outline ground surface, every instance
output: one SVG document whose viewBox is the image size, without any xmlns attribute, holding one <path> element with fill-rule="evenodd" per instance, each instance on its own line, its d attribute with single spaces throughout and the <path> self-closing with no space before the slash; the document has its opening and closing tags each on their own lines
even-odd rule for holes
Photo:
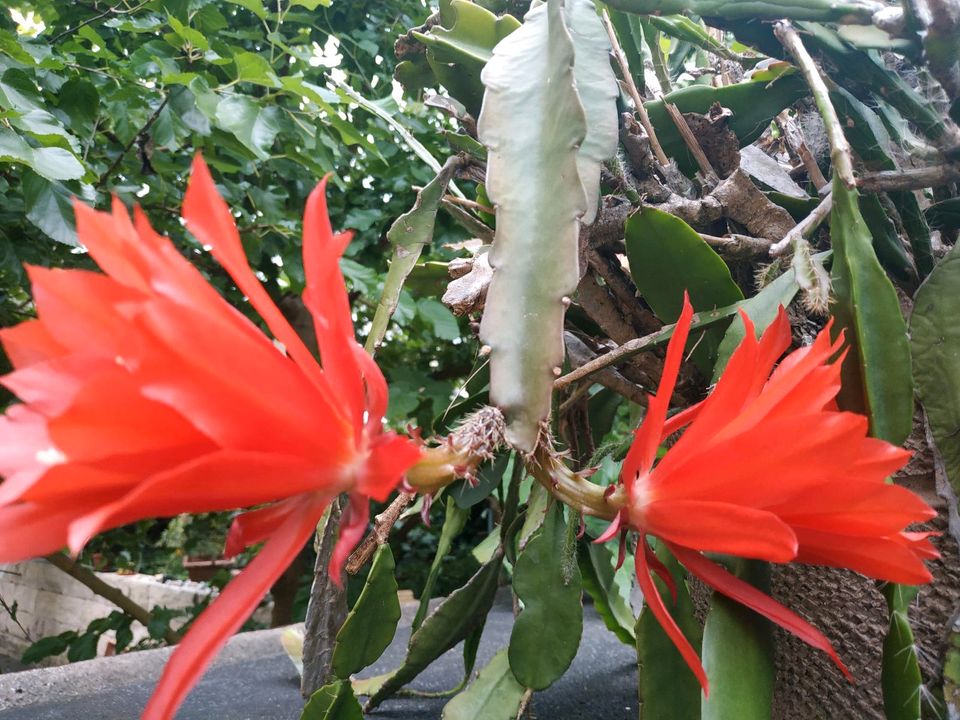
<svg viewBox="0 0 960 720">
<path fill-rule="evenodd" d="M 150 694 L 170 651 L 158 650 L 0 676 L 0 720 L 136 720 Z M 302 705 L 296 671 L 279 643 L 279 631 L 267 630 L 236 636 L 188 698 L 176 720 L 298 720 Z M 584 634 L 579 653 L 567 674 L 547 691 L 534 695 L 533 715 L 541 720 L 634 720 L 637 716 L 635 653 L 606 629 L 591 607 L 586 608 Z M 387 701 L 369 717 L 384 720 L 439 720 L 445 700 L 404 698 Z M 498 602 L 489 617 L 480 646 L 478 668 L 508 643 L 513 618 L 508 602 Z M 458 646 L 446 654 L 411 684 L 417 689 L 435 691 L 455 686 L 462 675 L 462 652 Z M 399 666 L 405 651 L 413 609 L 406 607 L 396 639 L 378 663 L 361 674 L 366 678 Z"/>
</svg>

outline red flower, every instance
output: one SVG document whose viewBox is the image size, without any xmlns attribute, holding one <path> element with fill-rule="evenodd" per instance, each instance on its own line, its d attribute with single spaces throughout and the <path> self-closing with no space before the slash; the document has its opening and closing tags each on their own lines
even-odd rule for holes
<svg viewBox="0 0 960 720">
<path fill-rule="evenodd" d="M 758 342 L 748 316 L 742 315 L 747 332 L 713 392 L 702 402 L 670 418 L 666 416 L 692 320 L 692 308 L 687 300 L 668 348 L 661 382 L 622 466 L 620 480 L 625 486 L 628 502 L 601 539 L 605 541 L 627 526 L 641 533 L 635 557 L 637 577 L 649 607 L 707 691 L 707 679 L 698 656 L 670 616 L 651 579 L 651 568 L 671 587 L 672 581 L 649 547 L 646 535 L 658 537 L 688 570 L 717 591 L 740 602 L 828 654 L 847 673 L 827 638 L 797 615 L 703 556 L 706 551 L 782 563 L 793 561 L 847 568 L 877 579 L 910 584 L 930 582 L 931 576 L 921 560 L 938 556 L 925 533 L 903 532 L 907 525 L 934 517 L 937 513 L 909 490 L 886 482 L 887 477 L 907 462 L 909 452 L 868 436 L 867 418 L 838 410 L 834 399 L 840 388 L 840 361 L 828 362 L 842 346 L 842 338 L 831 344 L 828 328 L 821 332 L 812 345 L 792 352 L 774 369 L 776 361 L 790 345 L 790 326 L 783 309 Z M 658 444 L 685 425 L 688 429 L 655 466 Z"/>
<path fill-rule="evenodd" d="M 76 554 L 95 533 L 144 518 L 268 505 L 238 517 L 227 541 L 229 554 L 266 540 L 261 552 L 197 620 L 171 658 L 143 718 L 169 718 L 230 635 L 238 629 L 313 532 L 331 498 L 349 491 L 351 500 L 330 570 L 335 577 L 367 524 L 369 497 L 383 501 L 421 454 L 413 442 L 382 430 L 388 388 L 378 367 L 355 341 L 348 301 L 338 261 L 352 234 L 332 234 L 322 182 L 309 197 L 304 219 L 305 304 L 313 318 L 322 364 L 318 364 L 249 268 L 234 221 L 201 158 L 196 158 L 182 213 L 190 232 L 209 248 L 271 330 L 273 341 L 221 297 L 167 239 L 156 234 L 137 208 L 133 224 L 117 199 L 111 215 L 76 204 L 78 236 L 105 273 L 29 267 L 38 318 L 0 332 L 0 338 L 16 370 L 1 379 L 21 400 L 0 421 L 0 563 L 53 553 L 66 545 Z"/>
</svg>

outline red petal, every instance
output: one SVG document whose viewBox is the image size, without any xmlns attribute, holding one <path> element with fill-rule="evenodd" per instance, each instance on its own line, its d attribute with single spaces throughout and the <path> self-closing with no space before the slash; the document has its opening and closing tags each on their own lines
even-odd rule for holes
<svg viewBox="0 0 960 720">
<path fill-rule="evenodd" d="M 703 400 L 667 418 L 662 429 L 660 441 L 661 442 L 674 433 L 695 420 L 703 407 Z"/>
<path fill-rule="evenodd" d="M 0 340 L 11 363 L 16 368 L 23 368 L 35 363 L 61 356 L 66 352 L 66 348 L 58 342 L 41 320 L 28 320 L 13 327 L 0 329 Z"/>
<path fill-rule="evenodd" d="M 671 572 L 663 563 L 649 545 L 644 542 L 644 551 L 646 554 L 646 560 L 650 568 L 661 580 L 667 587 L 671 595 L 672 601 L 675 606 L 677 600 L 677 588 L 676 583 Z"/>
<path fill-rule="evenodd" d="M 384 433 L 375 436 L 370 453 L 363 468 L 356 479 L 354 490 L 379 502 L 385 501 L 392 491 L 398 486 L 407 470 L 417 462 L 422 455 L 420 448 L 408 439 L 391 433 Z"/>
<path fill-rule="evenodd" d="M 0 563 L 15 563 L 29 558 L 40 557 L 58 551 L 67 545 L 67 533 L 70 522 L 80 513 L 90 511 L 104 500 L 96 497 L 89 497 L 82 500 L 76 500 L 64 505 L 51 505 L 31 503 L 23 503 L 0 508 L 0 528 L 4 528 L 0 535 Z"/>
<path fill-rule="evenodd" d="M 593 542 L 598 544 L 607 542 L 619 533 L 624 519 L 624 515 L 623 511 L 619 511 L 615 516 L 608 526 L 601 535 L 596 538 Z"/>
<path fill-rule="evenodd" d="M 332 402 L 333 396 L 323 377 L 319 367 L 302 340 L 270 298 L 266 291 L 249 267 L 232 214 L 217 190 L 209 170 L 199 154 L 194 157 L 191 176 L 183 201 L 183 217 L 190 232 L 202 243 L 211 247 L 213 255 L 230 275 L 239 288 L 249 299 L 251 304 L 262 317 L 273 334 L 284 346 L 301 369 Z"/>
<path fill-rule="evenodd" d="M 341 518 L 340 524 L 339 537 L 332 553 L 328 569 L 330 577 L 338 586 L 342 588 L 342 573 L 345 562 L 366 531 L 369 520 L 369 498 L 355 493 L 349 496 L 349 503 Z"/>
<path fill-rule="evenodd" d="M 723 553 L 775 562 L 790 562 L 797 554 L 797 539 L 789 526 L 772 513 L 743 506 L 725 503 L 688 500 L 652 502 L 643 509 L 642 526 L 650 533 L 667 541 L 698 550 Z"/>
<path fill-rule="evenodd" d="M 746 606 L 780 626 L 808 644 L 827 653 L 848 679 L 853 680 L 851 675 L 836 653 L 830 642 L 821 632 L 797 615 L 748 583 L 738 578 L 694 551 L 668 543 L 676 558 L 691 572 L 713 589 Z"/>
<path fill-rule="evenodd" d="M 325 197 L 326 178 L 310 193 L 304 214 L 303 229 L 303 258 L 306 286 L 303 295 L 304 303 L 312 315 L 324 372 L 332 387 L 336 388 L 342 405 L 346 410 L 353 426 L 359 431 L 363 424 L 363 413 L 365 408 L 364 389 L 357 357 L 353 350 L 356 343 L 346 288 L 338 262 L 352 234 L 348 233 L 334 236 L 327 213 Z"/>
<path fill-rule="evenodd" d="M 910 524 L 934 518 L 938 514 L 917 495 L 901 486 L 884 483 L 879 476 L 875 481 L 839 481 L 835 480 L 812 487 L 776 508 L 768 508 L 792 526 L 797 526 L 836 533 L 840 535 L 867 535 L 882 536 L 897 532 Z"/>
<path fill-rule="evenodd" d="M 158 299 L 143 306 L 143 324 L 163 345 L 149 356 L 150 362 L 138 374 L 146 396 L 175 408 L 202 432 L 222 446 L 240 449 L 259 449 L 318 457 L 334 462 L 349 452 L 352 431 L 288 358 L 282 356 L 265 336 L 252 337 L 236 322 L 224 323 L 168 301 Z"/>
<path fill-rule="evenodd" d="M 232 522 L 225 544 L 224 554 L 227 558 L 235 556 L 247 548 L 260 542 L 267 540 L 290 515 L 300 503 L 307 502 L 304 496 L 298 495 L 277 503 L 238 515 Z"/>
<path fill-rule="evenodd" d="M 0 437 L 4 438 L 0 446 L 0 473 L 5 479 L 0 486 L 0 494 L 4 499 L 0 504 L 11 501 L 37 482 L 51 468 L 51 463 L 60 460 L 59 453 L 54 446 L 47 429 L 46 419 L 26 406 L 22 405 L 13 405 L 0 418 Z M 8 533 L 4 531 L 0 536 Z"/>
<path fill-rule="evenodd" d="M 647 606 L 698 680 L 706 696 L 709 691 L 708 680 L 699 656 L 666 608 L 650 575 L 650 569 L 647 563 L 647 552 L 650 548 L 642 536 L 635 553 L 636 576 Z"/>
<path fill-rule="evenodd" d="M 648 472 L 652 466 L 663 430 L 667 412 L 679 371 L 692 320 L 693 309 L 685 292 L 683 309 L 677 321 L 674 333 L 669 342 L 659 386 L 656 395 L 650 398 L 646 414 L 640 427 L 636 431 L 633 442 L 623 463 L 620 478 L 630 489 L 638 475 Z"/>
<path fill-rule="evenodd" d="M 105 529 L 150 517 L 169 517 L 184 513 L 210 512 L 240 508 L 278 500 L 310 491 L 326 491 L 331 495 L 339 491 L 339 469 L 318 468 L 299 458 L 264 453 L 242 452 L 225 450 L 207 455 L 147 479 L 120 499 L 86 515 L 81 515 L 70 525 L 69 546 L 77 553 L 91 537 Z"/>
<path fill-rule="evenodd" d="M 118 312 L 118 307 L 135 306 L 144 299 L 143 295 L 127 288 L 101 274 L 82 270 L 49 269 L 31 266 L 27 266 L 39 318 L 45 329 L 65 349 L 99 355 L 110 359 L 131 354 L 131 349 L 138 347 L 138 339 L 128 317 Z"/>
<path fill-rule="evenodd" d="M 861 537 L 841 535 L 802 528 L 795 528 L 800 546 L 797 558 L 798 562 L 850 569 L 872 578 L 892 582 L 914 585 L 927 583 L 932 580 L 932 575 L 922 562 L 923 552 L 918 554 L 911 543 L 898 535 L 891 537 Z"/>
<path fill-rule="evenodd" d="M 144 711 L 141 720 L 169 720 L 217 653 L 250 615 L 270 588 L 311 537 L 327 501 L 315 495 L 306 497 L 289 518 L 268 541 L 257 556 L 238 577 L 234 579 L 194 623 L 167 663 L 158 685 Z"/>
</svg>

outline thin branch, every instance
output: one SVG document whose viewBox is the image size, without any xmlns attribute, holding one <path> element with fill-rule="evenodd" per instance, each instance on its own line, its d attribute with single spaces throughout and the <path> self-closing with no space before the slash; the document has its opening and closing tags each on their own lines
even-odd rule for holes
<svg viewBox="0 0 960 720">
<path fill-rule="evenodd" d="M 960 164 L 941 164 L 928 167 L 886 171 L 865 174 L 857 180 L 857 187 L 866 192 L 874 192 L 919 189 L 929 187 L 937 187 L 960 181 Z"/>
<path fill-rule="evenodd" d="M 721 237 L 700 233 L 701 237 L 710 245 L 725 254 L 737 256 L 761 256 L 767 254 L 773 244 L 771 240 L 733 233 L 728 236 Z"/>
<path fill-rule="evenodd" d="M 788 111 L 784 111 L 776 120 L 778 127 L 780 128 L 789 150 L 798 158 L 805 168 L 808 177 L 818 191 L 829 183 L 824 176 L 796 124 L 788 115 Z"/>
<path fill-rule="evenodd" d="M 374 528 L 356 548 L 346 561 L 345 568 L 347 573 L 354 575 L 362 569 L 380 546 L 387 542 L 390 530 L 404 511 L 413 501 L 417 494 L 413 493 L 401 492 L 385 510 L 374 518 Z"/>
<path fill-rule="evenodd" d="M 481 212 L 487 213 L 492 215 L 495 213 L 495 209 L 472 200 L 459 198 L 452 195 L 444 195 L 443 201 Z"/>
<path fill-rule="evenodd" d="M 646 394 L 642 388 L 630 381 L 614 369 L 610 368 L 604 368 L 596 373 L 595 381 L 632 402 L 640 404 L 646 404 Z M 575 335 L 569 332 L 564 332 L 564 339 L 568 357 L 572 365 L 580 367 L 591 361 L 596 359 L 597 355 L 581 340 Z M 561 406 L 561 413 L 567 408 Z"/>
<path fill-rule="evenodd" d="M 144 137 L 152 125 L 158 118 L 160 114 L 166 106 L 169 100 L 169 96 L 165 96 L 162 101 L 140 129 L 123 148 L 105 172 L 100 176 L 95 185 L 96 189 L 102 187 L 119 166 L 126 155 L 136 143 Z"/>
<path fill-rule="evenodd" d="M 669 165 L 669 161 L 660 144 L 630 70 L 627 58 L 617 37 L 608 13 L 605 8 L 602 12 L 602 20 L 611 43 L 615 57 L 620 67 L 624 82 L 631 97 L 636 107 L 636 111 L 647 134 L 652 149 L 659 163 L 663 166 Z"/>
<path fill-rule="evenodd" d="M 835 175 L 849 188 L 854 188 L 856 184 L 853 169 L 852 150 L 845 136 L 838 116 L 829 98 L 829 91 L 815 62 L 804 46 L 798 34 L 789 21 L 781 21 L 776 24 L 774 33 L 794 58 L 810 88 L 824 122 L 825 128 L 831 148 L 831 158 Z"/>
<path fill-rule="evenodd" d="M 683 116 L 675 105 L 665 101 L 664 107 L 697 163 L 708 186 L 712 188 L 718 184 L 719 178 L 712 165 L 706 156 L 699 142 L 694 135 Z"/>
<path fill-rule="evenodd" d="M 769 254 L 774 257 L 781 255 L 789 248 L 794 246 L 812 233 L 829 215 L 832 209 L 832 192 L 827 194 L 817 207 L 791 230 L 779 241 L 769 247 Z"/>
<path fill-rule="evenodd" d="M 668 341 L 675 331 L 675 324 L 665 326 L 659 331 L 628 341 L 554 381 L 554 390 L 560 390 L 579 380 L 583 379 L 608 367 L 624 361 L 640 352 Z M 707 327 L 735 314 L 740 308 L 740 303 L 735 303 L 715 310 L 699 312 L 694 314 L 691 325 L 691 330 Z"/>
<path fill-rule="evenodd" d="M 104 581 L 89 569 L 61 553 L 54 553 L 46 556 L 46 560 L 56 567 L 72 577 L 96 594 L 104 598 L 112 603 L 125 613 L 146 627 L 150 626 L 153 616 L 151 612 L 131 599 L 118 588 Z M 167 627 L 164 633 L 164 640 L 171 645 L 177 644 L 181 639 L 179 634 L 171 628 Z"/>
<path fill-rule="evenodd" d="M 109 7 L 104 11 L 60 32 L 49 41 L 52 46 L 54 44 L 64 37 L 78 31 L 83 27 L 93 23 L 111 14 L 122 15 L 130 14 L 135 12 L 146 5 L 151 0 L 145 0 L 134 7 L 124 10 L 118 9 L 122 3 Z"/>
</svg>

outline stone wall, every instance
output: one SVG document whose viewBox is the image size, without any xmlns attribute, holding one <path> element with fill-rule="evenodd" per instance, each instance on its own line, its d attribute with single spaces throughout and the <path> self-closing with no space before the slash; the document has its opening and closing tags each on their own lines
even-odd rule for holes
<svg viewBox="0 0 960 720">
<path fill-rule="evenodd" d="M 17 603 L 17 619 L 23 629 L 0 607 L 0 654 L 17 658 L 34 640 L 72 630 L 82 632 L 91 621 L 108 615 L 117 608 L 110 602 L 98 596 L 73 578 L 44 560 L 33 560 L 10 565 L 0 565 L 0 597 L 10 607 Z M 104 581 L 118 587 L 135 602 L 148 609 L 161 606 L 173 609 L 187 608 L 208 596 L 212 589 L 205 584 L 186 581 L 163 581 L 160 577 L 140 574 L 124 575 L 113 573 L 96 573 Z M 147 631 L 139 622 L 133 622 L 134 643 L 147 636 Z M 98 654 L 104 654 L 113 640 L 111 632 L 101 638 Z M 52 665 L 66 663 L 65 655 L 43 663 Z M 30 640 L 25 637 L 24 630 L 29 634 Z"/>
</svg>

